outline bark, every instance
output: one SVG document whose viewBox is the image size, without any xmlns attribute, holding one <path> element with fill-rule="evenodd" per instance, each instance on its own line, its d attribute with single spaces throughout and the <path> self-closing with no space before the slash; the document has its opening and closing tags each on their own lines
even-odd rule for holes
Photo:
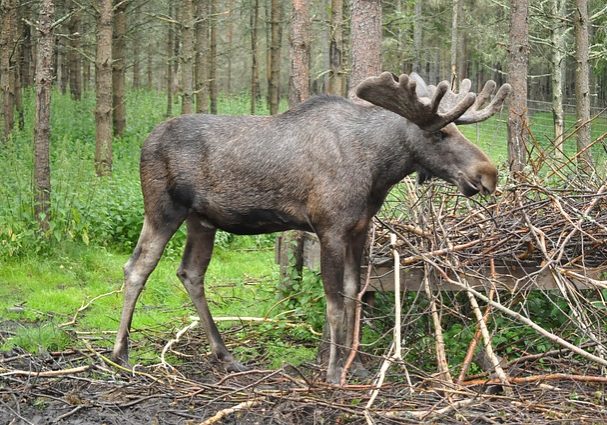
<svg viewBox="0 0 607 425">
<path fill-rule="evenodd" d="M 210 0 L 210 33 L 209 64 L 209 86 L 210 108 L 210 112 L 213 114 L 217 114 L 218 91 L 217 84 L 217 3 L 216 5 L 217 0 Z"/>
<path fill-rule="evenodd" d="M 68 61 L 69 65 L 69 79 L 70 93 L 73 99 L 80 100 L 82 91 L 82 67 L 80 51 L 81 45 L 81 26 L 80 7 L 72 1 L 72 11 L 73 13 L 68 23 L 69 39 Z"/>
<path fill-rule="evenodd" d="M 28 87 L 33 85 L 34 83 L 33 77 L 34 59 L 32 55 L 32 41 L 31 26 L 22 21 L 21 22 L 21 34 L 22 42 L 20 54 L 20 64 L 19 66 L 20 70 L 19 74 L 21 79 L 21 87 Z M 22 16 L 28 19 L 31 19 L 31 4 L 26 3 L 21 6 L 22 10 Z"/>
<path fill-rule="evenodd" d="M 158 41 L 147 43 L 147 47 L 146 52 L 147 50 L 146 72 L 147 76 L 146 81 L 146 89 L 151 90 L 153 86 L 153 62 L 154 52 L 159 46 Z"/>
<path fill-rule="evenodd" d="M 414 59 L 412 69 L 414 72 L 421 73 L 422 37 L 422 0 L 415 0 L 414 11 L 415 17 L 413 27 L 413 41 Z"/>
<path fill-rule="evenodd" d="M 259 72 L 258 55 L 258 51 L 257 47 L 258 41 L 258 26 L 259 4 L 259 0 L 251 0 L 250 24 L 251 28 L 251 78 L 250 82 L 251 98 L 250 110 L 252 115 L 256 113 L 256 106 L 260 96 Z"/>
<path fill-rule="evenodd" d="M 563 99 L 563 77 L 565 70 L 565 42 L 566 20 L 565 22 L 567 0 L 551 0 L 551 13 L 553 24 L 551 34 L 552 49 L 551 60 L 552 105 L 554 125 L 554 137 L 555 155 L 558 157 L 563 157 L 563 144 L 564 122 Z"/>
<path fill-rule="evenodd" d="M 291 51 L 291 68 L 289 89 L 289 107 L 292 107 L 306 100 L 310 94 L 310 76 L 310 20 L 307 0 L 292 0 L 293 13 L 291 23 L 291 37 L 290 41 Z"/>
<path fill-rule="evenodd" d="M 8 138 L 14 126 L 15 87 L 13 55 L 16 44 L 17 15 L 17 4 L 16 0 L 5 0 L 0 7 L 0 21 L 1 25 L 0 34 L 0 87 L 2 98 L 2 117 L 3 139 Z"/>
<path fill-rule="evenodd" d="M 459 80 L 458 70 L 457 66 L 458 60 L 458 19 L 460 4 L 460 0 L 453 0 L 452 5 L 452 15 L 451 38 L 450 54 L 451 72 L 451 85 L 452 89 L 457 89 Z"/>
<path fill-rule="evenodd" d="M 346 83 L 344 70 L 343 57 L 344 42 L 343 41 L 343 0 L 331 0 L 330 34 L 329 57 L 329 62 L 330 70 L 328 84 L 328 93 L 339 96 L 345 95 L 345 89 Z"/>
<path fill-rule="evenodd" d="M 225 12 L 226 20 L 226 33 L 227 43 L 226 50 L 228 53 L 226 59 L 226 90 L 229 95 L 232 90 L 232 73 L 233 63 L 232 65 L 233 51 L 232 53 L 233 46 L 234 30 L 233 19 L 234 0 L 227 0 L 226 13 Z"/>
<path fill-rule="evenodd" d="M 123 136 L 126 126 L 125 78 L 126 73 L 125 60 L 126 62 L 125 52 L 127 25 L 127 2 L 120 0 L 114 0 L 114 3 L 118 6 L 113 17 L 112 52 L 112 84 L 113 90 L 112 99 L 113 105 L 112 114 L 114 135 L 119 136 Z"/>
<path fill-rule="evenodd" d="M 49 147 L 50 143 L 50 114 L 51 92 L 53 77 L 54 33 L 53 35 L 54 0 L 43 0 L 40 5 L 40 10 L 37 27 L 39 34 L 36 63 L 36 74 L 35 78 L 36 92 L 34 135 L 34 203 L 35 215 L 41 230 L 45 233 L 49 228 L 49 220 L 51 196 L 50 163 Z"/>
<path fill-rule="evenodd" d="M 132 57 L 133 61 L 132 70 L 132 83 L 134 89 L 141 89 L 141 65 L 140 61 L 141 39 L 142 36 L 141 33 L 134 33 L 132 37 Z M 139 8 L 135 7 L 133 11 L 133 21 L 130 26 L 134 28 L 137 24 L 139 12 Z"/>
<path fill-rule="evenodd" d="M 198 19 L 195 25 L 195 63 L 195 81 L 196 113 L 206 113 L 208 110 L 208 71 L 207 58 L 209 46 L 208 6 L 208 0 L 196 0 L 196 15 Z"/>
<path fill-rule="evenodd" d="M 112 0 L 98 0 L 99 13 L 97 17 L 96 54 L 96 71 L 95 75 L 96 89 L 96 107 L 95 111 L 96 127 L 95 167 L 97 176 L 111 175 L 112 165 Z"/>
<path fill-rule="evenodd" d="M 168 117 L 172 116 L 173 96 L 173 62 L 174 40 L 174 29 L 172 23 L 168 23 L 167 28 L 167 49 L 166 53 L 167 57 L 166 66 L 166 79 L 167 101 L 167 105 L 166 116 Z M 170 18 L 173 14 L 173 7 L 171 2 L 169 2 L 169 11 L 168 15 Z"/>
<path fill-rule="evenodd" d="M 589 147 L 591 140 L 590 113 L 589 67 L 589 37 L 588 26 L 589 24 L 587 0 L 576 0 L 576 6 L 574 15 L 575 29 L 576 55 L 575 86 L 576 108 L 576 128 L 577 126 L 576 138 L 578 154 L 578 164 L 580 169 L 586 172 L 590 172 L 593 167 L 592 151 Z"/>
<path fill-rule="evenodd" d="M 282 4 L 280 0 L 271 0 L 271 15 L 270 19 L 271 31 L 270 60 L 270 78 L 268 82 L 268 97 L 270 114 L 274 115 L 278 113 L 280 98 L 280 69 L 281 55 L 282 33 Z"/>
<path fill-rule="evenodd" d="M 68 89 L 69 81 L 69 69 L 67 47 L 67 41 L 63 37 L 59 37 L 57 44 L 57 55 L 58 73 L 58 77 L 59 87 L 62 94 L 66 94 Z"/>
<path fill-rule="evenodd" d="M 527 77 L 529 46 L 528 37 L 528 0 L 511 0 L 510 21 L 508 78 L 513 90 L 510 99 L 508 126 L 508 154 L 510 170 L 514 172 L 521 172 L 527 163 L 527 152 L 526 148 L 528 133 L 527 100 Z"/>
<path fill-rule="evenodd" d="M 193 7 L 192 0 L 182 0 L 181 5 L 181 24 L 182 46 L 181 62 L 182 96 L 182 114 L 191 114 L 193 111 L 193 59 L 194 54 L 193 47 L 194 24 L 193 17 Z"/>
<path fill-rule="evenodd" d="M 377 75 L 381 72 L 381 65 L 382 13 L 381 4 L 380 0 L 353 0 L 351 14 L 351 40 L 352 62 L 352 69 L 350 81 L 350 97 L 354 97 L 353 90 L 361 81 L 370 76 Z"/>
</svg>

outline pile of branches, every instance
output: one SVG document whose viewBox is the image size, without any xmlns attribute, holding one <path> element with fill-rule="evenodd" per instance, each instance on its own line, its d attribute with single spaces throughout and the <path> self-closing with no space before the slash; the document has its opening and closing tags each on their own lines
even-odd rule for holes
<svg viewBox="0 0 607 425">
<path fill-rule="evenodd" d="M 468 199 L 457 193 L 456 189 L 440 182 L 421 187 L 412 180 L 405 180 L 395 192 L 375 224 L 369 251 L 369 265 L 394 266 L 394 276 L 400 276 L 401 267 L 421 270 L 420 291 L 425 291 L 433 327 L 438 375 L 447 384 L 468 382 L 467 371 L 473 359 L 506 388 L 518 379 L 536 379 L 523 370 L 507 370 L 503 365 L 518 361 L 511 354 L 506 362 L 493 346 L 493 336 L 501 331 L 500 326 L 524 326 L 536 333 L 538 340 L 547 340 L 562 353 L 589 361 L 603 370 L 607 367 L 607 339 L 604 320 L 607 261 L 607 182 L 602 172 L 592 169 L 582 173 L 565 173 L 561 167 L 512 176 L 490 199 Z M 472 324 L 477 330 L 470 344 L 457 381 L 450 376 L 455 366 L 448 361 L 442 328 L 448 315 Z M 532 291 L 535 302 L 542 297 L 563 319 L 564 327 L 556 329 L 541 325 L 548 311 L 537 312 L 528 307 Z M 467 298 L 439 295 L 434 292 L 444 282 L 466 294 Z M 408 313 L 402 316 L 397 308 L 394 327 L 406 327 L 414 318 Z M 521 350 L 520 358 L 544 356 Z M 539 276 L 548 276 L 551 285 L 540 284 Z M 395 331 L 395 338 L 399 345 L 400 330 Z M 503 284 L 507 277 L 511 280 L 509 285 Z M 491 316 L 500 316 L 494 322 Z"/>
<path fill-rule="evenodd" d="M 560 270 L 569 269 L 582 272 L 587 269 L 607 269 L 607 183 L 590 178 L 583 181 L 568 181 L 567 185 L 555 186 L 534 176 L 526 176 L 503 186 L 488 202 L 469 200 L 444 185 L 437 184 L 425 189 L 426 193 L 420 196 L 411 182 L 405 183 L 404 194 L 389 204 L 383 219 L 378 220 L 379 230 L 374 249 L 376 256 L 373 262 L 378 262 L 390 252 L 388 233 L 396 233 L 399 237 L 397 244 L 404 265 L 421 265 L 423 257 L 452 256 L 463 267 L 486 267 L 492 261 L 504 264 L 515 264 L 521 267 L 554 267 Z"/>
</svg>

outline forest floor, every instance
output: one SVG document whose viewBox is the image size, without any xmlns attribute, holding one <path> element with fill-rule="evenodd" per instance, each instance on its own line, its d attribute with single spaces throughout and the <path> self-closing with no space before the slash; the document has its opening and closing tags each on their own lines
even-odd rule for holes
<svg viewBox="0 0 607 425">
<path fill-rule="evenodd" d="M 405 382 L 402 368 L 393 365 L 370 408 L 366 410 L 374 388 L 370 382 L 351 383 L 341 388 L 323 383 L 321 369 L 312 364 L 268 370 L 252 365 L 250 371 L 237 374 L 226 374 L 200 350 L 207 346 L 201 331 L 196 328 L 186 332 L 166 350 L 165 363 L 143 367 L 136 367 L 134 372 L 122 370 L 107 359 L 108 350 L 93 347 L 91 340 L 83 342 L 87 349 L 48 353 L 44 356 L 36 356 L 17 350 L 0 353 L 0 424 L 215 424 L 409 424 L 426 423 L 441 424 L 462 423 L 485 424 L 600 424 L 607 423 L 604 383 L 584 383 L 567 379 L 513 385 L 510 396 L 499 386 L 460 386 L 440 384 L 433 376 L 412 375 L 413 389 Z M 147 340 L 160 353 L 173 336 L 159 333 Z M 229 332 L 227 345 L 242 344 L 255 345 L 254 339 L 238 340 L 237 333 Z M 565 366 L 569 372 L 577 369 L 574 361 Z"/>
</svg>

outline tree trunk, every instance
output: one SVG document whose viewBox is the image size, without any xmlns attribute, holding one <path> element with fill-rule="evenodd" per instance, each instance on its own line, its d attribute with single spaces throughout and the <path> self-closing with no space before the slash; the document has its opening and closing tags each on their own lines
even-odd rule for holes
<svg viewBox="0 0 607 425">
<path fill-rule="evenodd" d="M 589 24 L 587 0 L 576 0 L 576 6 L 574 15 L 575 29 L 576 55 L 575 86 L 576 108 L 576 123 L 577 131 L 576 136 L 578 156 L 578 165 L 580 169 L 586 172 L 591 172 L 593 168 L 593 162 L 591 149 L 589 148 L 591 141 L 590 112 L 589 67 L 589 37 L 588 26 Z"/>
<path fill-rule="evenodd" d="M 28 87 L 33 85 L 33 73 L 31 72 L 34 67 L 34 59 L 32 55 L 32 43 L 31 26 L 21 20 L 21 32 L 22 44 L 20 54 L 20 63 L 19 67 L 20 69 L 21 87 Z M 31 19 L 31 6 L 28 2 L 21 5 L 22 11 L 22 16 L 27 19 Z"/>
<path fill-rule="evenodd" d="M 209 70 L 208 74 L 209 76 L 209 83 L 210 111 L 213 114 L 217 114 L 218 93 L 217 80 L 217 4 L 217 0 L 210 0 L 210 14 L 209 19 L 210 27 Z"/>
<path fill-rule="evenodd" d="M 280 95 L 280 76 L 282 33 L 282 4 L 280 0 L 271 0 L 271 41 L 270 50 L 271 54 L 270 59 L 270 78 L 268 82 L 268 97 L 270 114 L 277 114 L 279 109 Z"/>
<path fill-rule="evenodd" d="M 113 41 L 111 54 L 112 56 L 112 64 L 113 108 L 112 112 L 114 136 L 123 136 L 126 126 L 125 78 L 125 45 L 127 29 L 127 4 L 129 3 L 122 0 L 113 0 L 117 6 L 113 19 Z"/>
<path fill-rule="evenodd" d="M 208 101 L 208 62 L 207 60 L 209 48 L 209 11 L 208 0 L 196 0 L 196 15 L 198 19 L 195 26 L 196 52 L 195 60 L 196 62 L 195 86 L 196 90 L 196 112 L 201 113 L 207 113 L 209 108 Z"/>
<path fill-rule="evenodd" d="M 423 70 L 421 69 L 422 43 L 422 0 L 415 0 L 414 9 L 414 17 L 415 15 L 413 26 L 413 43 L 414 59 L 412 69 L 414 72 L 419 73 Z"/>
<path fill-rule="evenodd" d="M 152 90 L 153 86 L 153 64 L 154 52 L 158 50 L 160 45 L 159 45 L 158 41 L 151 41 L 147 43 L 146 53 L 147 51 L 146 72 L 147 76 L 146 81 L 146 90 Z"/>
<path fill-rule="evenodd" d="M 192 0 L 182 0 L 181 5 L 181 24 L 182 46 L 181 58 L 182 96 L 182 114 L 191 114 L 193 111 L 193 61 L 193 35 L 194 31 L 193 10 Z"/>
<path fill-rule="evenodd" d="M 289 107 L 292 107 L 306 100 L 310 94 L 309 84 L 310 78 L 310 20 L 307 0 L 292 0 L 293 14 L 291 22 L 291 68 L 289 89 Z"/>
<path fill-rule="evenodd" d="M 551 59 L 552 105 L 554 124 L 554 137 L 555 155 L 561 159 L 563 156 L 564 148 L 563 144 L 564 124 L 563 97 L 563 77 L 565 70 L 565 48 L 565 40 L 566 20 L 565 22 L 567 0 L 551 0 L 551 15 L 553 21 L 551 35 L 552 46 Z"/>
<path fill-rule="evenodd" d="M 173 96 L 173 63 L 174 41 L 174 30 L 173 23 L 167 23 L 167 48 L 166 53 L 167 57 L 166 66 L 166 83 L 167 105 L 166 116 L 168 117 L 172 116 Z M 171 2 L 169 2 L 169 6 L 168 16 L 172 18 L 174 9 Z"/>
<path fill-rule="evenodd" d="M 14 80 L 14 74 L 12 54 L 16 41 L 17 17 L 17 4 L 16 0 L 5 0 L 0 7 L 0 21 L 1 25 L 0 34 L 0 88 L 2 96 L 2 111 L 3 119 L 2 124 L 4 141 L 10 134 L 14 126 L 15 91 Z"/>
<path fill-rule="evenodd" d="M 345 89 L 346 83 L 343 62 L 343 50 L 344 46 L 343 39 L 343 0 L 332 0 L 331 5 L 329 59 L 330 70 L 328 84 L 328 93 L 339 96 L 345 95 Z"/>
<path fill-rule="evenodd" d="M 382 17 L 381 0 L 353 0 L 351 14 L 351 40 L 352 62 L 352 71 L 350 79 L 350 97 L 354 97 L 354 88 L 367 77 L 380 74 L 382 68 L 381 61 Z"/>
<path fill-rule="evenodd" d="M 132 85 L 134 89 L 141 89 L 141 57 L 140 53 L 141 47 L 141 37 L 144 36 L 140 33 L 134 33 L 132 37 Z M 138 19 L 140 14 L 138 7 L 134 7 L 132 14 L 133 21 L 130 23 L 130 27 L 136 27 L 138 23 Z"/>
<path fill-rule="evenodd" d="M 69 44 L 70 48 L 68 53 L 69 71 L 69 77 L 70 93 L 72 98 L 79 101 L 81 99 L 82 87 L 81 54 L 80 56 L 81 36 L 81 29 L 80 6 L 72 1 L 72 15 L 68 23 L 69 37 Z"/>
<path fill-rule="evenodd" d="M 53 35 L 54 5 L 54 0 L 43 0 L 40 5 L 40 10 L 37 27 L 39 32 L 35 83 L 36 87 L 36 96 L 34 132 L 34 204 L 35 216 L 42 232 L 48 231 L 49 227 L 51 192 L 49 144 L 50 146 L 50 109 L 53 75 L 54 33 Z"/>
<path fill-rule="evenodd" d="M 58 77 L 59 87 L 62 94 L 66 94 L 68 89 L 69 81 L 69 69 L 67 47 L 67 41 L 62 37 L 58 37 L 57 46 L 57 61 Z"/>
<path fill-rule="evenodd" d="M 258 55 L 258 51 L 257 47 L 258 41 L 258 26 L 259 4 L 259 0 L 251 0 L 250 24 L 251 30 L 251 79 L 250 83 L 251 97 L 250 111 L 252 115 L 256 113 L 256 106 L 260 96 L 259 74 Z"/>
<path fill-rule="evenodd" d="M 226 64 L 226 91 L 229 95 L 232 90 L 232 70 L 233 66 L 232 61 L 233 55 L 232 48 L 233 50 L 234 27 L 233 18 L 234 0 L 227 0 L 226 10 L 225 14 L 226 24 L 226 44 L 225 51 L 227 51 Z"/>
<path fill-rule="evenodd" d="M 458 17 L 460 4 L 460 0 L 453 0 L 452 5 L 452 15 L 451 38 L 450 54 L 451 72 L 451 86 L 453 90 L 457 90 L 459 83 L 459 78 L 457 66 L 458 60 Z"/>
<path fill-rule="evenodd" d="M 96 107 L 95 111 L 96 127 L 95 167 L 97 176 L 111 175 L 112 165 L 112 0 L 99 0 L 98 4 L 99 10 L 97 21 L 96 71 L 95 75 L 96 89 Z"/>
<path fill-rule="evenodd" d="M 527 102 L 527 77 L 529 46 L 528 39 L 528 0 L 511 0 L 510 21 L 508 78 L 512 88 L 510 100 L 508 124 L 508 154 L 510 170 L 514 172 L 521 172 L 527 163 L 527 148 L 526 150 L 528 131 Z"/>
</svg>

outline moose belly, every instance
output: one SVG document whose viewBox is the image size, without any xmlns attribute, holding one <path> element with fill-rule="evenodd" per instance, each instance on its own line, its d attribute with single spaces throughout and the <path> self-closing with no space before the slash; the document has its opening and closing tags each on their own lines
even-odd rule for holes
<svg viewBox="0 0 607 425">
<path fill-rule="evenodd" d="M 243 235 L 269 233 L 294 229 L 299 230 L 311 231 L 308 224 L 284 212 L 268 209 L 250 209 L 242 210 L 223 211 L 220 216 L 212 217 L 205 217 L 206 221 L 213 224 L 216 227 L 231 233 Z"/>
</svg>

